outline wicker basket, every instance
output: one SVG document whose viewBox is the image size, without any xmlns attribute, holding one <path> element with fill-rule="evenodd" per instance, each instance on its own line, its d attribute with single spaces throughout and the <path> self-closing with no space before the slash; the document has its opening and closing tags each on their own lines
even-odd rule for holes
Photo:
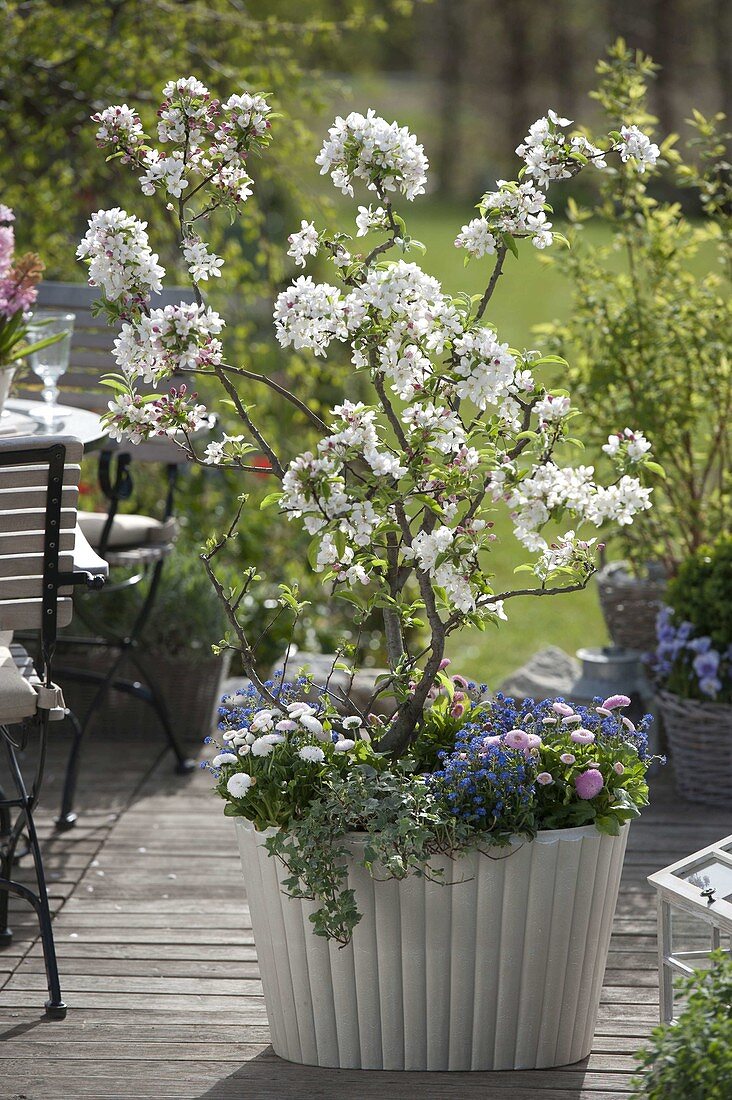
<svg viewBox="0 0 732 1100">
<path fill-rule="evenodd" d="M 730 790 L 732 786 L 732 705 L 686 699 L 669 692 L 658 691 L 659 706 L 668 742 L 676 787 L 681 795 L 691 801 L 714 805 L 730 806 Z"/>
<path fill-rule="evenodd" d="M 626 562 L 612 562 L 602 568 L 597 574 L 600 602 L 608 631 L 615 645 L 645 653 L 653 651 L 656 645 L 655 620 L 665 595 L 666 579 L 652 570 L 647 577 L 637 578 L 630 574 Z"/>
<path fill-rule="evenodd" d="M 174 729 L 180 740 L 199 741 L 212 730 L 219 700 L 230 663 L 230 653 L 219 656 L 174 658 L 158 654 L 147 656 L 155 682 L 167 706 Z M 154 709 L 142 700 L 123 692 L 110 690 L 102 707 L 93 721 L 93 728 L 115 735 L 135 731 L 146 737 L 160 735 L 160 725 Z M 109 668 L 112 656 L 109 650 L 89 648 L 64 653 L 63 665 L 103 673 Z M 92 703 L 97 690 L 96 685 L 64 680 L 62 685 L 66 702 L 78 717 L 83 719 Z M 135 681 L 140 679 L 140 674 L 130 660 L 124 658 L 117 673 L 119 679 Z"/>
</svg>

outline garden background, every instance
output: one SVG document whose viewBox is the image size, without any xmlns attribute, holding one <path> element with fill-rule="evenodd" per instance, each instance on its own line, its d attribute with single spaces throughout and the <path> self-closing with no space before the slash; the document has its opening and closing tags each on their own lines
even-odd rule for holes
<svg viewBox="0 0 732 1100">
<path fill-rule="evenodd" d="M 269 89 L 280 115 L 271 155 L 252 170 L 257 186 L 242 223 L 211 243 L 227 261 L 227 292 L 211 298 L 230 319 L 229 345 L 244 363 L 262 371 L 281 372 L 313 406 L 330 405 L 342 387 L 331 366 L 280 350 L 273 337 L 270 302 L 293 274 L 285 253 L 286 236 L 333 201 L 313 161 L 333 114 L 367 107 L 409 126 L 423 142 L 432 166 L 430 193 L 411 211 L 409 230 L 428 247 L 422 265 L 453 290 L 475 290 L 476 274 L 451 243 L 479 197 L 498 178 L 514 175 L 513 147 L 548 104 L 565 116 L 593 120 L 594 64 L 618 34 L 662 65 L 653 81 L 651 105 L 661 133 L 682 132 L 692 107 L 708 113 L 732 107 L 732 5 L 722 0 L 511 0 L 365 0 L 360 3 L 220 0 L 129 0 L 0 3 L 0 115 L 2 151 L 0 195 L 18 214 L 19 244 L 42 253 L 50 279 L 84 280 L 73 253 L 92 210 L 126 202 L 149 221 L 167 270 L 174 270 L 172 227 L 160 221 L 152 203 L 96 152 L 89 114 L 111 102 L 127 102 L 150 114 L 165 80 L 191 72 L 225 95 L 238 85 Z M 554 643 L 569 651 L 606 638 L 593 586 L 557 601 L 516 601 L 500 634 L 461 633 L 455 668 L 493 685 L 542 645 Z M 298 642 L 331 650 L 347 625 L 347 604 L 339 617 L 321 602 L 322 587 L 306 565 L 306 540 L 257 506 L 270 487 L 266 471 L 245 488 L 251 493 L 235 565 L 264 565 L 273 580 L 298 580 L 313 603 Z M 560 269 L 523 241 L 520 269 L 497 290 L 490 315 L 502 338 L 515 347 L 533 346 L 536 326 L 570 317 L 572 289 Z M 196 546 L 229 514 L 231 500 L 242 489 L 236 474 L 195 469 L 185 479 L 179 510 L 185 525 L 183 547 Z M 508 529 L 493 555 L 493 569 L 506 580 L 517 547 Z M 296 417 L 276 428 L 284 440 L 295 435 L 302 451 L 307 429 Z M 137 485 L 135 506 L 152 507 L 165 486 Z M 275 593 L 265 588 L 250 598 L 249 615 L 256 620 Z M 601 226 L 584 227 L 584 248 L 594 249 L 608 239 Z M 713 248 L 701 248 L 691 262 L 701 275 L 715 263 Z M 87 506 L 99 503 L 91 466 L 85 484 Z M 682 201 L 694 215 L 692 194 L 670 190 L 660 197 Z M 286 638 L 275 633 L 271 657 Z M 592 202 L 592 195 L 572 189 L 575 198 Z M 275 415 L 260 403 L 260 419 Z"/>
</svg>

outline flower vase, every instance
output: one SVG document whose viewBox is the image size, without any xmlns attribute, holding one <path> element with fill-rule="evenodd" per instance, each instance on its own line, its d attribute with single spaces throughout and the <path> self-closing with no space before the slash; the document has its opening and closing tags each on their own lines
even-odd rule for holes
<svg viewBox="0 0 732 1100">
<path fill-rule="evenodd" d="M 17 368 L 17 365 L 0 365 L 0 415 L 3 414 L 5 403 L 8 397 Z"/>
</svg>

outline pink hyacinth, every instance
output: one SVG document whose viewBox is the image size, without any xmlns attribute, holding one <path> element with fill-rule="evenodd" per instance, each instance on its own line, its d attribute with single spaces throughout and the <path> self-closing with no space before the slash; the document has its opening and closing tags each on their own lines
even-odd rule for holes
<svg viewBox="0 0 732 1100">
<path fill-rule="evenodd" d="M 0 225 L 0 278 L 4 278 L 8 273 L 11 267 L 14 248 L 14 231 L 12 226 L 7 225 Z"/>
<path fill-rule="evenodd" d="M 579 798 L 585 800 L 589 800 L 595 797 L 602 789 L 604 785 L 602 774 L 597 769 L 589 769 L 575 777 L 575 785 Z"/>
<path fill-rule="evenodd" d="M 18 312 L 26 312 L 35 301 L 37 296 L 37 289 L 35 285 L 25 285 L 19 282 L 13 277 L 0 279 L 0 315 L 9 320 Z"/>
<path fill-rule="evenodd" d="M 631 702 L 630 698 L 624 695 L 616 694 L 618 695 L 613 695 L 604 700 L 602 704 L 603 709 L 611 711 L 615 709 L 622 708 L 629 706 Z"/>
</svg>

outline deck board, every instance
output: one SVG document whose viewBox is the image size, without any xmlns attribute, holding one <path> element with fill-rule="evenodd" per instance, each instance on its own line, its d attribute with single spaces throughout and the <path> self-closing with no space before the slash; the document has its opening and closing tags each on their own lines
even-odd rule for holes
<svg viewBox="0 0 732 1100">
<path fill-rule="evenodd" d="M 69 737 L 63 730 L 54 736 L 40 821 L 45 848 L 63 990 L 70 1009 L 66 1022 L 52 1023 L 43 1018 L 44 983 L 42 955 L 32 914 L 13 899 L 14 944 L 0 954 L 0 1096 L 28 1100 L 189 1100 L 332 1100 L 378 1100 L 397 1095 L 403 1100 L 480 1100 L 493 1095 L 515 1100 L 621 1100 L 630 1096 L 635 1052 L 658 1018 L 654 898 L 645 880 L 650 872 L 732 831 L 732 814 L 692 806 L 675 797 L 667 775 L 657 780 L 652 807 L 631 832 L 592 1056 L 576 1066 L 517 1073 L 404 1074 L 323 1070 L 286 1064 L 272 1053 L 250 922 L 231 824 L 210 794 L 205 773 L 176 777 L 160 744 L 132 731 L 123 741 L 97 736 L 88 747 L 81 781 L 80 818 L 76 829 L 60 835 L 53 832 L 53 814 Z M 21 872 L 31 882 L 30 868 Z"/>
</svg>

